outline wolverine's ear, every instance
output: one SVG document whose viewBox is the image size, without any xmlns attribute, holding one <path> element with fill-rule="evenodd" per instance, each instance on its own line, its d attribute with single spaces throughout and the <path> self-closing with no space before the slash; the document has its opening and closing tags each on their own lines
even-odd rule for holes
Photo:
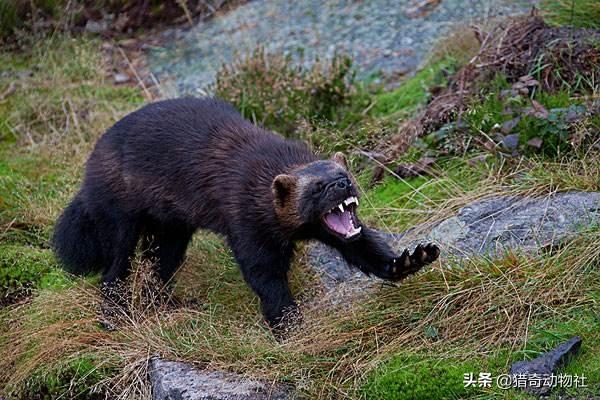
<svg viewBox="0 0 600 400">
<path fill-rule="evenodd" d="M 275 177 L 272 184 L 272 189 L 274 197 L 276 208 L 284 208 L 287 206 L 290 199 L 293 195 L 295 191 L 297 183 L 297 178 L 291 175 L 285 174 L 280 174 Z"/>
<path fill-rule="evenodd" d="M 344 154 L 340 152 L 336 152 L 332 157 L 332 160 L 343 166 L 344 168 L 348 169 L 348 167 L 346 159 Z"/>
</svg>

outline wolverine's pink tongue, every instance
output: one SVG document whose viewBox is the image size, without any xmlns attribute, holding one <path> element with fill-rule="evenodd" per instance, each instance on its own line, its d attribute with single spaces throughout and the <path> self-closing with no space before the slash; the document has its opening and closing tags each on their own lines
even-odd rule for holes
<svg viewBox="0 0 600 400">
<path fill-rule="evenodd" d="M 328 213 L 325 217 L 326 222 L 329 227 L 336 232 L 344 236 L 348 234 L 354 230 L 354 227 L 352 223 L 351 216 L 349 211 L 345 210 L 343 213 L 339 212 L 334 212 Z"/>
<path fill-rule="evenodd" d="M 324 218 L 324 222 L 329 229 L 348 239 L 355 236 L 362 231 L 360 226 L 355 226 L 356 220 L 354 215 L 354 211 L 358 205 L 358 199 L 355 197 L 349 197 L 325 214 Z"/>
</svg>

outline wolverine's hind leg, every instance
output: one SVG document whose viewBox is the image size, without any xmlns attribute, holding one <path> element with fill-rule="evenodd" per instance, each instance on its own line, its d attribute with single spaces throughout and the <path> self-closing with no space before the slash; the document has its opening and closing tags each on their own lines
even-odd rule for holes
<svg viewBox="0 0 600 400">
<path fill-rule="evenodd" d="M 155 223 L 148 226 L 144 235 L 142 247 L 143 257 L 154 263 L 155 269 L 159 277 L 164 284 L 169 284 L 174 274 L 182 263 L 184 259 L 187 247 L 192 237 L 194 230 L 183 223 L 157 224 Z"/>
<path fill-rule="evenodd" d="M 127 218 L 126 214 L 118 214 L 113 211 L 110 219 L 106 218 L 101 223 L 103 228 L 102 242 L 105 247 L 106 253 L 110 255 L 111 262 L 109 268 L 105 270 L 102 276 L 102 292 L 103 298 L 101 307 L 102 317 L 102 325 L 107 329 L 112 330 L 115 326 L 115 316 L 122 313 L 127 312 L 127 297 L 124 282 L 130 270 L 131 259 L 134 255 L 139 236 L 139 225 L 137 221 L 131 217 Z"/>
<path fill-rule="evenodd" d="M 102 277 L 102 281 L 104 285 L 111 285 L 119 281 L 124 281 L 129 272 L 131 259 L 134 255 L 136 246 L 139 238 L 139 228 L 136 220 L 123 218 L 117 222 L 113 222 L 114 229 L 108 233 L 111 237 L 105 237 L 105 244 L 110 245 L 109 251 L 111 262 L 110 266 L 104 273 Z"/>
</svg>

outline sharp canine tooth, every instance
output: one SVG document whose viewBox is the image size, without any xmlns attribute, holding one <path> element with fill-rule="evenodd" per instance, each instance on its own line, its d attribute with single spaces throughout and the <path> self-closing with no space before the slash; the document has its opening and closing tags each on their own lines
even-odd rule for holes
<svg viewBox="0 0 600 400">
<path fill-rule="evenodd" d="M 358 199 L 356 197 L 352 196 L 343 201 L 345 205 L 348 205 L 352 203 L 356 203 L 358 206 Z"/>
<path fill-rule="evenodd" d="M 344 208 L 342 204 L 340 203 L 338 206 L 338 207 L 342 213 L 344 212 Z"/>
</svg>

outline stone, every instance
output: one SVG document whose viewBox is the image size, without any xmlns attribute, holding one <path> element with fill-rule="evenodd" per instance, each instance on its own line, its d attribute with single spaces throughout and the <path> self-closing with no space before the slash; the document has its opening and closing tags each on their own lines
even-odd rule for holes
<svg viewBox="0 0 600 400">
<path fill-rule="evenodd" d="M 87 20 L 86 24 L 84 28 L 87 32 L 99 34 L 100 33 L 106 32 L 108 29 L 108 22 L 105 20 L 93 21 L 95 20 Z"/>
<path fill-rule="evenodd" d="M 395 249 L 399 251 L 405 248 L 411 248 L 422 242 L 435 242 L 441 247 L 443 257 L 499 256 L 508 250 L 516 251 L 535 252 L 549 248 L 571 238 L 582 228 L 600 222 L 600 192 L 565 192 L 546 197 L 500 196 L 493 197 L 472 203 L 459 210 L 456 216 L 431 224 L 422 224 L 400 234 L 383 233 Z M 351 282 L 361 290 L 376 281 L 366 277 L 355 268 L 348 266 L 337 251 L 322 244 L 311 244 L 308 253 L 309 264 L 321 275 L 322 283 L 326 290 L 337 289 L 337 285 L 343 282 Z"/>
<path fill-rule="evenodd" d="M 276 400 L 287 400 L 296 398 L 291 388 L 283 385 L 250 378 L 229 372 L 200 370 L 191 365 L 182 362 L 168 361 L 155 357 L 150 360 L 149 371 L 149 377 L 152 388 L 152 400 L 261 400 L 265 399 Z"/>
<path fill-rule="evenodd" d="M 169 79 L 175 79 L 178 95 L 195 94 L 197 89 L 209 89 L 215 82 L 216 73 L 222 66 L 244 56 L 258 46 L 264 46 L 267 54 L 288 54 L 295 66 L 311 67 L 316 61 L 327 62 L 336 52 L 352 56 L 357 78 L 371 80 L 373 76 L 385 77 L 414 72 L 435 46 L 456 25 L 470 25 L 476 19 L 527 12 L 529 7 L 512 0 L 475 0 L 466 2 L 458 0 L 428 0 L 416 2 L 381 0 L 340 2 L 336 0 L 312 1 L 254 0 L 225 13 L 220 13 L 208 21 L 201 21 L 193 27 L 178 28 L 161 35 L 164 39 L 160 46 L 150 49 L 147 54 L 150 69 L 160 82 Z M 416 6 L 414 14 L 407 18 L 404 3 Z"/>
<path fill-rule="evenodd" d="M 506 135 L 502 140 L 501 143 L 506 149 L 510 150 L 514 150 L 518 147 L 520 134 L 508 134 L 510 135 Z"/>
<path fill-rule="evenodd" d="M 131 79 L 127 74 L 119 72 L 119 73 L 114 74 L 114 77 L 115 83 L 119 84 L 128 82 Z"/>
<path fill-rule="evenodd" d="M 549 351 L 534 359 L 529 361 L 520 361 L 516 362 L 511 366 L 510 375 L 535 375 L 539 377 L 544 377 L 551 376 L 556 370 L 570 361 L 571 357 L 577 353 L 582 343 L 582 339 L 576 335 L 568 341 L 562 344 L 553 350 Z M 542 385 L 538 386 L 528 385 L 523 388 L 526 392 L 537 395 L 544 396 L 550 393 L 552 386 L 548 385 Z"/>
</svg>

